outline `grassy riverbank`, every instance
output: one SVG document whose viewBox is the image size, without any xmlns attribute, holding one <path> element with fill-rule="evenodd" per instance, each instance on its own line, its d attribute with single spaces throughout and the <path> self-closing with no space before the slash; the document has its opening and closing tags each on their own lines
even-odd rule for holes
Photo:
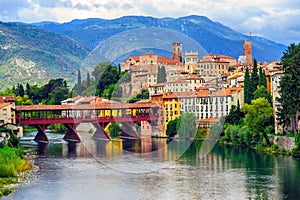
<svg viewBox="0 0 300 200">
<path fill-rule="evenodd" d="M 4 195 L 8 195 L 12 192 L 13 188 L 12 186 L 18 183 L 18 174 L 21 172 L 31 169 L 32 167 L 31 163 L 26 159 L 25 159 L 23 150 L 20 147 L 16 148 L 11 148 L 7 146 L 2 147 L 4 148 L 0 148 L 0 197 Z"/>
</svg>

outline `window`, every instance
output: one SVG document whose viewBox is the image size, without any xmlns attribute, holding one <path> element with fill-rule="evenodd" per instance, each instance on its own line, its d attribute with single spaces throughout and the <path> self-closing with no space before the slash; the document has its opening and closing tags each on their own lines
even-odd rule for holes
<svg viewBox="0 0 300 200">
<path fill-rule="evenodd" d="M 3 115 L 7 115 L 7 109 L 3 109 L 2 112 Z"/>
</svg>

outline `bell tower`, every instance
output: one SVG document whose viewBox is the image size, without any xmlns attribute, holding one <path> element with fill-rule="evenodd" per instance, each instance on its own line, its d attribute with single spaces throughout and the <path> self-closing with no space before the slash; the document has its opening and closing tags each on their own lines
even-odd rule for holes
<svg viewBox="0 0 300 200">
<path fill-rule="evenodd" d="M 172 59 L 176 61 L 182 62 L 182 43 L 180 42 L 173 42 L 172 45 Z"/>
<path fill-rule="evenodd" d="M 244 40 L 243 45 L 244 56 L 246 56 L 246 61 L 247 63 L 251 63 L 252 61 L 252 41 L 250 40 Z"/>
</svg>

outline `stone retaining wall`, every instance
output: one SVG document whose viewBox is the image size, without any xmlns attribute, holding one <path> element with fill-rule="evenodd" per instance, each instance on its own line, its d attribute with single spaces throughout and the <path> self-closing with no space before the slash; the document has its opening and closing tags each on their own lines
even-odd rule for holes
<svg viewBox="0 0 300 200">
<path fill-rule="evenodd" d="M 294 137 L 280 136 L 274 136 L 273 141 L 274 144 L 277 144 L 280 149 L 290 150 L 295 147 L 295 139 Z"/>
</svg>

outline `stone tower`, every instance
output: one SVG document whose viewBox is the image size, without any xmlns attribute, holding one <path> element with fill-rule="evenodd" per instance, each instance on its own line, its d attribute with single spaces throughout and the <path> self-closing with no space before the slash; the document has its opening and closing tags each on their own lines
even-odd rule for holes
<svg viewBox="0 0 300 200">
<path fill-rule="evenodd" d="M 251 63 L 252 61 L 252 41 L 250 40 L 244 40 L 243 47 L 244 52 L 244 56 L 246 56 L 246 61 L 247 63 Z"/>
<path fill-rule="evenodd" d="M 172 58 L 173 60 L 182 62 L 182 43 L 180 42 L 173 42 L 172 45 Z"/>
</svg>

